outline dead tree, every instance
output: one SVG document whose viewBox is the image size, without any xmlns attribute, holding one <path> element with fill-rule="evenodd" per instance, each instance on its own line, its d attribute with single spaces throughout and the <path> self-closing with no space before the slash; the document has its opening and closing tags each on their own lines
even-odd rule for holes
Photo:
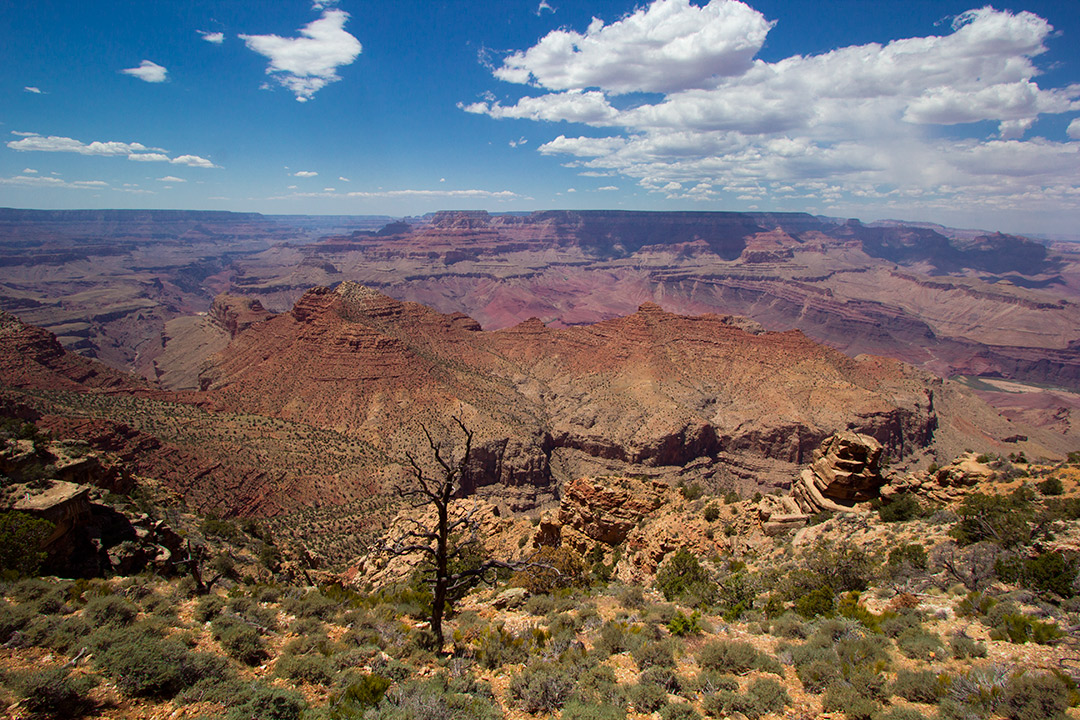
<svg viewBox="0 0 1080 720">
<path fill-rule="evenodd" d="M 419 568 L 432 592 L 432 607 L 430 621 L 433 648 L 439 652 L 445 643 L 442 624 L 447 605 L 461 592 L 481 581 L 493 583 L 495 571 L 501 568 L 518 569 L 522 563 L 485 559 L 473 564 L 465 564 L 468 552 L 481 547 L 477 534 L 477 524 L 473 517 L 476 507 L 463 514 L 453 513 L 453 504 L 460 489 L 461 480 L 472 450 L 473 433 L 458 416 L 452 419 L 464 436 L 464 451 L 456 462 L 451 451 L 444 450 L 442 443 L 434 439 L 426 426 L 421 426 L 432 456 L 431 473 L 409 452 L 404 453 L 412 481 L 397 492 L 418 512 L 415 516 L 403 518 L 405 527 L 386 549 L 391 556 L 421 555 L 422 559 Z M 426 513 L 434 510 L 435 519 L 426 518 Z"/>
</svg>

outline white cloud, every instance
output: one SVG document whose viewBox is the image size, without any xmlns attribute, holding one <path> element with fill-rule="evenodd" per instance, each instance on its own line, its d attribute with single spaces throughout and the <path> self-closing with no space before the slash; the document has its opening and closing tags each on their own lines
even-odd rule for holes
<svg viewBox="0 0 1080 720">
<path fill-rule="evenodd" d="M 222 44 L 224 40 L 224 33 L 220 32 L 212 32 L 200 30 L 195 31 L 206 41 L 213 44 Z"/>
<path fill-rule="evenodd" d="M 335 193 L 336 192 L 336 188 L 330 187 L 325 187 L 327 188 L 323 188 L 323 192 L 331 193 Z"/>
<path fill-rule="evenodd" d="M 616 186 L 604 186 L 596 189 L 598 190 L 596 191 L 617 191 L 619 188 Z"/>
<path fill-rule="evenodd" d="M 267 72 L 295 94 L 297 100 L 303 102 L 311 99 L 315 93 L 330 83 L 341 79 L 337 72 L 338 68 L 352 63 L 361 52 L 363 45 L 343 28 L 350 15 L 342 10 L 325 10 L 321 18 L 310 23 L 299 30 L 300 38 L 285 38 L 275 35 L 239 35 L 248 48 L 270 59 Z M 321 9 L 318 2 L 316 9 Z"/>
<path fill-rule="evenodd" d="M 555 10 L 546 0 L 541 0 L 535 12 L 537 16 L 541 15 L 544 10 L 548 11 L 554 14 Z"/>
<path fill-rule="evenodd" d="M 119 72 L 136 77 L 146 82 L 153 83 L 157 83 L 164 82 L 167 78 L 167 69 L 151 61 L 143 59 L 138 67 L 123 69 Z"/>
<path fill-rule="evenodd" d="M 211 168 L 219 167 L 203 157 L 192 155 L 182 155 L 171 159 L 161 148 L 151 148 L 137 142 L 131 143 L 115 141 L 94 141 L 87 144 L 71 138 L 59 136 L 42 136 L 34 133 L 12 132 L 23 139 L 6 142 L 7 147 L 17 151 L 66 152 L 94 156 L 125 156 L 131 160 L 143 162 L 166 162 L 194 167 Z"/>
<path fill-rule="evenodd" d="M 165 182 L 182 183 L 187 181 L 182 178 L 175 177 L 175 176 L 168 175 L 163 177 L 156 179 L 161 182 Z"/>
<path fill-rule="evenodd" d="M 501 80 L 518 83 L 534 82 L 541 87 L 554 90 L 578 90 L 597 87 L 616 93 L 643 91 L 664 92 L 712 85 L 716 77 L 742 74 L 747 69 L 773 24 L 757 11 L 736 0 L 712 0 L 703 8 L 692 6 L 688 0 L 659 0 L 608 26 L 595 17 L 584 34 L 562 29 L 551 32 L 529 50 L 511 54 L 494 74 Z"/>
<path fill-rule="evenodd" d="M 21 137 L 30 137 L 38 135 L 38 133 L 30 132 L 16 131 L 12 130 L 14 131 L 10 131 L 12 135 L 15 135 Z"/>
<path fill-rule="evenodd" d="M 492 191 L 475 189 L 453 190 L 434 190 L 420 189 L 380 190 L 374 191 L 355 191 L 344 193 L 338 193 L 326 191 L 318 192 L 301 192 L 282 197 L 275 197 L 271 199 L 325 197 L 336 198 L 403 198 L 436 199 L 440 198 L 461 199 L 490 199 L 499 200 L 522 199 L 531 199 L 510 191 Z"/>
<path fill-rule="evenodd" d="M 876 197 L 880 208 L 891 202 L 966 209 L 1015 207 L 1061 203 L 1080 210 L 1080 143 L 1024 138 L 1042 115 L 1080 111 L 1080 86 L 1041 88 L 1033 58 L 1043 54 L 1054 28 L 1030 12 L 1013 13 L 984 8 L 962 14 L 946 34 L 840 48 L 815 56 L 793 56 L 770 63 L 752 57 L 771 25 L 755 11 L 733 2 L 712 2 L 699 9 L 682 0 L 656 0 L 624 19 L 610 24 L 595 19 L 584 35 L 567 30 L 550 33 L 529 50 L 512 54 L 493 74 L 510 82 L 528 82 L 547 91 L 504 105 L 492 99 L 458 107 L 465 111 L 494 117 L 577 123 L 605 130 L 606 137 L 561 135 L 537 148 L 541 154 L 567 156 L 566 165 L 587 176 L 627 175 L 647 190 L 687 199 L 708 200 L 800 198 L 808 204 L 833 205 Z M 721 11 L 733 20 L 708 51 L 698 37 Z M 660 97 L 615 105 L 609 99 L 635 89 L 660 90 Z M 669 83 L 645 70 L 629 70 L 653 57 Z M 1068 137 L 1080 141 L 1080 118 L 1069 125 Z M 723 73 L 707 63 L 722 57 L 730 61 Z M 986 138 L 985 121 L 997 124 L 997 138 Z M 723 34 L 736 27 L 746 43 Z"/>
<path fill-rule="evenodd" d="M 44 177 L 36 175 L 21 175 L 10 177 L 0 177 L 0 185 L 11 185 L 48 188 L 87 189 L 97 189 L 110 187 L 105 181 L 80 181 L 68 182 L 56 177 Z"/>
<path fill-rule="evenodd" d="M 29 93 L 36 94 L 46 94 L 42 90 L 36 87 L 32 86 L 24 86 L 24 91 Z"/>
<path fill-rule="evenodd" d="M 298 171 L 293 173 L 292 172 L 292 176 L 303 178 L 307 178 L 316 177 L 319 173 L 315 171 Z"/>
<path fill-rule="evenodd" d="M 528 140 L 523 136 L 516 140 L 510 140 L 508 144 L 513 148 L 527 144 Z"/>
<path fill-rule="evenodd" d="M 349 182 L 351 181 L 347 178 L 342 176 L 339 176 L 338 179 L 340 181 L 345 182 Z"/>
<path fill-rule="evenodd" d="M 36 174 L 39 172 L 35 169 L 29 168 L 24 168 L 23 173 L 26 174 Z"/>
<path fill-rule="evenodd" d="M 312 8 L 317 11 L 321 11 L 328 7 L 336 6 L 339 0 L 314 0 Z"/>
</svg>

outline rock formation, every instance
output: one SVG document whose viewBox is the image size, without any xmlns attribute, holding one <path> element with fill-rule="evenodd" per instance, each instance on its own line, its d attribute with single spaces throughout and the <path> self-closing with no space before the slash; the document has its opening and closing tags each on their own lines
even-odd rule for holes
<svg viewBox="0 0 1080 720">
<path fill-rule="evenodd" d="M 841 432 L 828 437 L 813 453 L 813 459 L 809 466 L 801 470 L 789 496 L 781 497 L 774 496 L 764 499 L 759 506 L 759 516 L 767 533 L 773 534 L 788 528 L 805 525 L 812 515 L 822 512 L 856 512 L 868 510 L 867 502 L 878 497 L 885 480 L 880 471 L 882 445 L 872 437 L 852 432 Z"/>
</svg>

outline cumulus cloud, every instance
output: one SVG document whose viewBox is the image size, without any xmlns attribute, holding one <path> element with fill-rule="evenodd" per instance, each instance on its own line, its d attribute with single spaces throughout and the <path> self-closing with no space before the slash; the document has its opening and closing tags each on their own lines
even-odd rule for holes
<svg viewBox="0 0 1080 720">
<path fill-rule="evenodd" d="M 182 178 L 175 177 L 175 176 L 168 175 L 157 179 L 160 182 L 167 182 L 182 183 L 187 181 Z"/>
<path fill-rule="evenodd" d="M 42 90 L 36 87 L 32 86 L 24 86 L 24 92 L 35 94 L 46 94 Z"/>
<path fill-rule="evenodd" d="M 315 171 L 298 171 L 293 173 L 292 172 L 292 176 L 303 178 L 307 178 L 316 177 L 319 173 Z"/>
<path fill-rule="evenodd" d="M 130 75 L 149 83 L 157 83 L 164 82 L 167 78 L 167 68 L 145 59 L 136 67 L 123 69 L 119 72 Z"/>
<path fill-rule="evenodd" d="M 239 35 L 248 48 L 270 59 L 267 73 L 295 94 L 297 101 L 304 102 L 310 100 L 315 93 L 327 85 L 341 79 L 337 72 L 338 68 L 352 63 L 361 52 L 363 45 L 343 28 L 350 15 L 342 10 L 328 9 L 323 12 L 322 16 L 299 30 L 300 38 L 285 38 L 275 35 Z M 321 9 L 330 3 L 316 3 L 316 9 Z"/>
<path fill-rule="evenodd" d="M 172 158 L 161 148 L 151 148 L 137 142 L 97 141 L 87 143 L 71 138 L 60 136 L 42 136 L 35 133 L 13 132 L 22 139 L 6 142 L 7 147 L 20 152 L 66 152 L 94 156 L 124 156 L 133 161 L 148 162 L 166 162 L 174 164 L 205 168 L 214 168 L 218 167 L 208 160 L 199 156 L 187 154 Z"/>
<path fill-rule="evenodd" d="M 213 44 L 222 44 L 224 40 L 224 33 L 220 32 L 212 32 L 200 30 L 195 31 L 206 41 Z"/>
<path fill-rule="evenodd" d="M 771 63 L 754 58 L 772 24 L 758 12 L 733 0 L 714 0 L 700 9 L 683 0 L 658 0 L 611 24 L 595 18 L 583 35 L 566 29 L 547 34 L 532 48 L 511 54 L 493 75 L 508 82 L 527 83 L 540 90 L 507 105 L 492 98 L 459 107 L 466 112 L 504 118 L 573 123 L 603 130 L 600 138 L 568 132 L 537 148 L 542 154 L 567 157 L 565 164 L 588 176 L 625 175 L 649 191 L 692 200 L 795 200 L 824 207 L 858 199 L 911 204 L 1003 208 L 1031 204 L 1032 193 L 1042 193 L 1043 204 L 1059 201 L 1080 205 L 1079 143 L 1027 137 L 1041 116 L 1080 111 L 1080 85 L 1058 88 L 1040 87 L 1035 59 L 1047 51 L 1045 43 L 1054 31 L 1046 20 L 1030 12 L 1011 13 L 986 7 L 962 14 L 944 34 L 838 48 L 818 55 L 788 57 Z M 660 95 L 615 103 L 612 97 L 646 89 Z M 1080 119 L 1069 125 L 1068 137 L 1080 141 Z M 997 137 L 986 138 L 986 122 L 997 124 Z"/>
<path fill-rule="evenodd" d="M 687 0 L 657 0 L 653 4 L 609 25 L 595 17 L 584 34 L 562 29 L 551 32 L 528 51 L 512 53 L 495 72 L 496 78 L 515 83 L 533 83 L 550 90 L 578 90 L 597 87 L 616 93 L 640 91 L 665 92 L 709 85 L 714 77 L 742 74 L 747 69 L 773 24 L 759 12 L 736 0 L 712 0 L 704 7 L 695 7 Z"/>
</svg>

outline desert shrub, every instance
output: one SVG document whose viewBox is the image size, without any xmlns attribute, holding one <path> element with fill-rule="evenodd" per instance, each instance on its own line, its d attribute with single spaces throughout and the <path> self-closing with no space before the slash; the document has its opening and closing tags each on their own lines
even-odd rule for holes
<svg viewBox="0 0 1080 720">
<path fill-rule="evenodd" d="M 835 594 L 831 586 L 823 585 L 795 599 L 794 608 L 795 612 L 807 619 L 821 616 L 830 617 L 835 613 Z"/>
<path fill-rule="evenodd" d="M 494 669 L 506 664 L 522 662 L 528 657 L 529 645 L 524 637 L 514 635 L 500 625 L 489 628 L 478 637 L 475 643 L 474 650 L 477 661 L 481 666 L 487 669 Z"/>
<path fill-rule="evenodd" d="M 642 671 L 639 675 L 639 682 L 642 684 L 649 684 L 656 685 L 663 688 L 668 692 L 677 692 L 680 688 L 680 682 L 675 673 L 674 667 L 668 667 L 652 666 Z"/>
<path fill-rule="evenodd" d="M 1065 636 L 1064 632 L 1053 622 L 1042 622 L 1022 613 L 1002 615 L 1000 623 L 995 624 L 990 634 L 991 639 L 999 640 L 1006 639 L 1013 643 L 1022 644 L 1029 642 L 1040 644 L 1053 644 Z"/>
<path fill-rule="evenodd" d="M 661 720 L 701 720 L 701 715 L 692 705 L 682 702 L 670 703 L 660 710 Z"/>
<path fill-rule="evenodd" d="M 715 522 L 720 516 L 720 509 L 715 503 L 711 503 L 706 506 L 703 512 L 703 518 L 708 522 Z"/>
<path fill-rule="evenodd" d="M 680 611 L 676 611 L 666 625 L 670 633 L 675 636 L 697 635 L 702 633 L 701 618 L 700 612 L 695 611 L 688 617 Z"/>
<path fill-rule="evenodd" d="M 725 620 L 730 622 L 739 619 L 744 613 L 752 608 L 758 592 L 758 584 L 753 577 L 747 572 L 740 570 L 730 573 L 718 583 L 716 602 L 721 607 Z"/>
<path fill-rule="evenodd" d="M 227 653 L 232 657 L 248 665 L 256 665 L 262 662 L 268 656 L 259 631 L 253 627 L 242 622 L 236 622 L 215 627 L 215 636 Z"/>
<path fill-rule="evenodd" d="M 361 717 L 367 708 L 375 707 L 382 699 L 391 684 L 388 678 L 375 674 L 363 674 L 349 681 L 344 687 L 330 694 L 328 706 L 328 714 L 331 720 L 344 720 Z"/>
<path fill-rule="evenodd" d="M 939 682 L 938 676 L 929 671 L 920 671 L 900 670 L 895 679 L 889 687 L 889 693 L 910 701 L 931 704 L 936 703 L 944 693 L 946 688 L 943 683 Z"/>
<path fill-rule="evenodd" d="M 226 715 L 226 720 L 249 720 L 254 717 L 263 720 L 300 720 L 307 706 L 306 701 L 298 692 L 270 686 L 263 686 L 259 685 L 243 702 L 232 707 Z"/>
<path fill-rule="evenodd" d="M 802 591 L 828 585 L 835 592 L 861 591 L 866 589 L 874 577 L 877 565 L 874 559 L 861 547 L 849 541 L 838 542 L 818 541 L 804 551 L 803 559 L 810 576 L 802 579 Z"/>
<path fill-rule="evenodd" d="M 717 591 L 716 584 L 695 556 L 685 549 L 680 549 L 665 560 L 656 574 L 656 586 L 667 600 L 681 600 L 693 605 L 705 606 L 713 603 Z"/>
<path fill-rule="evenodd" d="M 847 683 L 839 682 L 831 685 L 827 688 L 822 700 L 823 709 L 827 712 L 843 712 L 847 720 L 870 720 L 881 708 L 881 704 L 876 700 L 858 691 Z"/>
<path fill-rule="evenodd" d="M 195 620 L 199 622 L 206 622 L 211 620 L 218 616 L 225 607 L 225 599 L 218 595 L 205 595 L 199 599 L 195 606 L 193 615 Z"/>
<path fill-rule="evenodd" d="M 21 699 L 21 707 L 37 717 L 64 719 L 80 717 L 94 707 L 94 702 L 86 695 L 98 682 L 97 678 L 85 675 L 73 675 L 69 667 L 53 666 L 14 676 L 13 688 Z"/>
<path fill-rule="evenodd" d="M 914 610 L 904 610 L 883 619 L 880 624 L 880 631 L 890 637 L 895 638 L 907 630 L 921 628 L 922 617 L 920 613 Z"/>
<path fill-rule="evenodd" d="M 622 606 L 629 609 L 642 609 L 645 605 L 645 599 L 643 589 L 638 585 L 627 585 L 618 589 L 617 598 Z"/>
<path fill-rule="evenodd" d="M 1058 496 L 1064 493 L 1064 486 L 1060 479 L 1056 477 L 1050 477 L 1036 484 L 1037 489 L 1044 495 L 1049 496 Z"/>
<path fill-rule="evenodd" d="M 47 556 L 46 552 L 40 549 L 45 540 L 50 536 L 54 528 L 52 523 L 18 511 L 0 511 L 0 578 L 7 579 L 37 575 Z"/>
<path fill-rule="evenodd" d="M 1030 521 L 1033 515 L 1030 502 L 1019 495 L 992 495 L 976 492 L 966 496 L 956 511 L 959 520 L 948 533 L 962 546 L 984 541 L 992 541 L 1006 548 L 1027 543 L 1031 538 Z"/>
<path fill-rule="evenodd" d="M 95 662 L 104 673 L 113 679 L 121 690 L 130 695 L 168 699 L 206 678 L 226 679 L 231 676 L 226 661 L 217 655 L 190 652 L 180 641 L 169 639 L 163 640 L 143 632 L 108 630 L 96 632 L 88 641 L 97 651 Z"/>
<path fill-rule="evenodd" d="M 1050 592 L 1065 598 L 1071 597 L 1076 593 L 1073 587 L 1078 571 L 1077 562 L 1066 558 L 1060 551 L 1042 553 L 1030 558 L 1015 557 L 997 560 L 995 570 L 1000 578 L 1006 581 L 1018 583 L 1026 587 L 1045 592 Z"/>
<path fill-rule="evenodd" d="M 954 658 L 960 659 L 969 658 L 983 658 L 987 656 L 987 649 L 984 644 L 973 639 L 966 635 L 962 634 L 955 634 L 950 640 L 950 648 Z"/>
<path fill-rule="evenodd" d="M 330 685 L 333 679 L 333 668 L 331 662 L 323 655 L 300 655 L 284 654 L 276 661 L 274 669 L 276 674 L 294 681 L 301 681 L 318 685 Z"/>
<path fill-rule="evenodd" d="M 887 504 L 882 504 L 878 509 L 879 518 L 884 522 L 898 522 L 911 520 L 922 515 L 923 509 L 917 498 L 911 493 L 901 495 Z"/>
<path fill-rule="evenodd" d="M 896 644 L 901 653 L 910 658 L 924 660 L 930 660 L 944 655 L 944 648 L 938 635 L 921 628 L 911 628 L 904 631 L 896 638 Z"/>
<path fill-rule="evenodd" d="M 284 610 L 301 618 L 318 618 L 322 620 L 327 620 L 336 613 L 340 605 L 317 590 L 310 590 L 302 595 L 286 598 L 282 604 Z"/>
<path fill-rule="evenodd" d="M 534 663 L 526 667 L 512 678 L 509 687 L 510 694 L 517 702 L 520 708 L 531 713 L 543 712 L 550 713 L 563 706 L 572 695 L 575 685 L 574 673 L 569 669 L 559 664 L 545 663 Z"/>
<path fill-rule="evenodd" d="M 640 713 L 651 713 L 657 711 L 667 704 L 667 691 L 663 687 L 653 684 L 639 683 L 628 688 L 628 696 L 636 711 Z"/>
<path fill-rule="evenodd" d="M 553 612 L 555 608 L 555 600 L 547 594 L 529 596 L 523 608 L 532 615 L 543 616 Z"/>
<path fill-rule="evenodd" d="M 414 681 L 390 688 L 376 708 L 367 710 L 364 715 L 365 720 L 495 720 L 501 716 L 488 693 L 478 692 L 463 693 L 451 688 L 445 675 L 438 675 L 431 679 Z"/>
<path fill-rule="evenodd" d="M 1010 720 L 1057 720 L 1065 717 L 1065 712 L 1068 706 L 1066 686 L 1054 675 L 1025 673 L 1011 679 L 1002 693 L 1001 713 Z"/>
<path fill-rule="evenodd" d="M 955 609 L 958 615 L 966 617 L 978 617 L 987 615 L 991 609 L 997 604 L 997 600 L 983 592 L 973 591 L 967 594 L 957 605 Z"/>
<path fill-rule="evenodd" d="M 595 644 L 595 649 L 600 653 L 605 655 L 616 654 L 636 649 L 643 641 L 641 635 L 631 626 L 625 622 L 610 619 L 601 626 L 599 636 Z"/>
<path fill-rule="evenodd" d="M 859 603 L 860 597 L 859 592 L 849 592 L 844 594 L 839 598 L 836 611 L 839 616 L 856 621 L 866 628 L 874 632 L 881 632 L 881 624 L 883 617 L 875 614 Z"/>
<path fill-rule="evenodd" d="M 874 715 L 872 720 L 929 720 L 928 716 L 915 708 L 905 707 L 894 707 Z"/>
<path fill-rule="evenodd" d="M 560 715 L 560 720 L 624 720 L 627 711 L 621 706 L 609 704 L 592 704 L 575 702 L 567 704 Z"/>
<path fill-rule="evenodd" d="M 787 612 L 773 619 L 770 628 L 770 633 L 779 637 L 790 638 L 798 638 L 802 639 L 807 637 L 808 632 L 803 619 L 793 612 Z"/>
<path fill-rule="evenodd" d="M 706 697 L 702 704 L 707 714 L 717 717 L 721 717 L 739 712 L 752 720 L 768 713 L 777 713 L 790 704 L 791 700 L 786 691 L 777 681 L 769 678 L 759 678 L 750 683 L 744 694 L 729 690 L 721 690 Z"/>
<path fill-rule="evenodd" d="M 942 699 L 940 706 L 940 717 L 952 720 L 964 720 L 986 717 L 998 710 L 1001 705 L 1011 674 L 1008 668 L 996 664 L 977 667 L 966 673 L 954 677 L 949 685 L 946 697 Z"/>
<path fill-rule="evenodd" d="M 646 642 L 632 650 L 633 657 L 640 671 L 653 667 L 675 667 L 674 647 L 672 641 L 660 641 L 658 642 Z"/>
<path fill-rule="evenodd" d="M 878 670 L 886 668 L 889 662 L 889 655 L 885 644 L 879 638 L 856 635 L 841 638 L 836 644 L 836 652 L 841 662 L 846 666 L 852 668 L 863 668 L 872 667 Z"/>
<path fill-rule="evenodd" d="M 751 669 L 769 667 L 769 671 L 774 671 L 769 661 L 773 659 L 765 655 L 748 643 L 739 641 L 717 640 L 704 645 L 698 655 L 698 664 L 704 668 L 717 671 L 738 673 L 745 672 Z"/>
<path fill-rule="evenodd" d="M 924 570 L 928 568 L 928 556 L 924 546 L 918 543 L 912 543 L 900 546 L 890 551 L 888 558 L 888 565 L 894 568 L 901 567 L 905 565 L 915 569 Z"/>
<path fill-rule="evenodd" d="M 577 683 L 572 696 L 572 701 L 576 703 L 591 704 L 617 704 L 622 701 L 623 693 L 612 668 L 605 665 L 577 666 Z"/>
<path fill-rule="evenodd" d="M 701 498 L 703 494 L 703 490 L 699 484 L 695 482 L 687 485 L 681 481 L 677 486 L 683 498 L 689 501 L 693 501 Z"/>
<path fill-rule="evenodd" d="M 138 614 L 138 607 L 129 601 L 117 596 L 106 596 L 90 599 L 84 611 L 84 617 L 94 626 L 99 627 L 108 625 L 127 626 L 134 622 Z"/>
</svg>

